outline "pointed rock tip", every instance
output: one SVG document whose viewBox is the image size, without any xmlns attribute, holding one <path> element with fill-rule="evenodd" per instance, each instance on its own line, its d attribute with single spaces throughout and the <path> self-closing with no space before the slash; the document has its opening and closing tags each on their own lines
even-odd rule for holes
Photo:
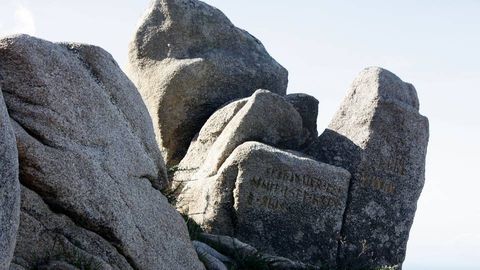
<svg viewBox="0 0 480 270">
<path fill-rule="evenodd" d="M 374 82 L 376 86 L 375 88 L 369 87 L 362 87 L 362 89 L 366 89 L 371 91 L 376 90 L 375 94 L 379 100 L 390 102 L 394 103 L 403 107 L 417 111 L 419 111 L 419 102 L 417 92 L 414 86 L 407 82 L 402 81 L 397 75 L 386 69 L 373 66 L 375 67 L 368 67 L 361 71 L 354 82 L 354 86 L 362 85 L 367 85 Z"/>
</svg>

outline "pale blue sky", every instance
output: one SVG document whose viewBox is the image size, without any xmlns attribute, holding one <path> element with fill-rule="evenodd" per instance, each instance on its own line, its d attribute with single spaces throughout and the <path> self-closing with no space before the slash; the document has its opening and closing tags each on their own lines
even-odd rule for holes
<svg viewBox="0 0 480 270">
<path fill-rule="evenodd" d="M 428 150 L 426 184 L 420 201 L 409 244 L 404 270 L 452 269 L 480 269 L 480 184 L 477 167 L 480 160 L 480 1 L 459 0 L 455 1 L 413 1 L 409 0 L 399 1 L 333 1 L 305 0 L 287 1 L 275 0 L 207 0 L 206 2 L 219 8 L 238 26 L 247 30 L 262 41 L 273 57 L 290 71 L 289 92 L 306 92 L 320 100 L 319 131 L 327 125 L 355 76 L 366 66 L 382 66 L 415 85 L 419 95 L 422 113 L 430 119 L 430 142 Z M 139 18 L 150 0 L 82 0 L 0 0 L 0 35 L 15 32 L 26 32 L 53 41 L 75 41 L 99 45 L 109 51 L 123 67 L 127 60 L 127 46 Z"/>
</svg>

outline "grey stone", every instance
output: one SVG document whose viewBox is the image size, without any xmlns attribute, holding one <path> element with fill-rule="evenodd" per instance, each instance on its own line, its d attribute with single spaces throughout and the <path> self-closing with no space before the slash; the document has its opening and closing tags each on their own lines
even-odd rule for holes
<svg viewBox="0 0 480 270">
<path fill-rule="evenodd" d="M 192 241 L 192 242 L 195 247 L 195 248 L 199 247 L 203 250 L 209 254 L 222 262 L 229 263 L 233 262 L 232 261 L 232 259 L 220 253 L 219 252 L 208 245 L 202 242 L 196 240 Z"/>
<path fill-rule="evenodd" d="M 70 265 L 74 265 L 81 269 L 133 269 L 122 255 L 116 250 L 115 246 L 107 241 L 97 234 L 93 232 L 76 225 L 74 221 L 64 215 L 55 213 L 50 210 L 41 197 L 28 188 L 22 187 L 22 198 L 20 227 L 18 233 L 18 238 L 13 263 L 25 269 L 77 269 Z"/>
<path fill-rule="evenodd" d="M 221 254 L 217 251 L 206 244 L 198 241 L 192 241 L 196 251 L 200 259 L 204 264 L 207 270 L 227 270 L 229 269 L 224 262 L 232 262 L 231 259 Z"/>
<path fill-rule="evenodd" d="M 38 266 L 37 270 L 80 270 L 80 269 L 67 263 L 60 261 L 51 261 L 47 263 L 39 266 Z"/>
<path fill-rule="evenodd" d="M 298 93 L 290 94 L 286 96 L 287 101 L 291 103 L 301 116 L 303 121 L 303 126 L 306 140 L 305 145 L 306 146 L 313 142 L 318 136 L 317 123 L 318 111 L 318 107 L 319 101 L 314 97 L 306 94 Z"/>
<path fill-rule="evenodd" d="M 158 143 L 162 148 L 168 166 L 177 164 L 185 154 L 191 141 L 211 114 L 224 104 L 234 99 L 250 96 L 256 89 L 266 89 L 279 94 L 285 94 L 288 81 L 288 72 L 269 55 L 260 41 L 245 31 L 235 27 L 221 11 L 200 1 L 192 0 L 155 0 L 147 11 L 130 45 L 128 72 L 130 77 L 137 86 L 152 116 Z"/>
<path fill-rule="evenodd" d="M 23 267 L 15 264 L 16 263 L 11 263 L 10 266 L 9 270 L 28 270 Z"/>
<path fill-rule="evenodd" d="M 350 174 L 345 169 L 321 163 L 293 152 L 287 152 L 256 142 L 246 142 L 235 149 L 215 175 L 199 179 L 188 183 L 180 198 L 184 210 L 208 232 L 233 236 L 269 254 L 286 257 L 291 259 L 314 264 L 335 265 L 338 245 L 338 239 L 342 223 L 342 218 L 347 198 Z"/>
<path fill-rule="evenodd" d="M 248 264 L 248 260 L 256 262 L 257 269 L 284 270 L 315 270 L 326 269 L 320 266 L 302 263 L 303 262 L 293 261 L 284 257 L 275 256 L 263 253 L 250 245 L 246 244 L 235 238 L 227 236 L 217 235 L 202 233 L 199 238 L 210 245 L 234 258 L 239 263 Z M 259 263 L 264 265 L 258 265 Z"/>
<path fill-rule="evenodd" d="M 47 205 L 58 213 L 63 213 L 80 226 L 95 233 L 113 245 L 134 269 L 199 269 L 203 268 L 195 253 L 182 218 L 168 203 L 158 189 L 166 185 L 166 171 L 161 154 L 155 141 L 151 120 L 138 92 L 108 53 L 98 47 L 78 44 L 56 44 L 24 35 L 0 39 L 0 69 L 2 89 L 17 140 L 20 164 L 20 180 L 23 185 L 39 194 Z"/>
<path fill-rule="evenodd" d="M 186 155 L 179 165 L 179 170 L 174 176 L 174 183 L 190 182 L 194 179 L 207 177 L 215 174 L 236 147 L 245 142 L 253 140 L 284 148 L 295 149 L 302 145 L 305 141 L 302 125 L 302 118 L 290 103 L 283 97 L 265 90 L 257 90 L 251 97 L 235 101 L 220 109 L 209 118 L 197 136 L 193 141 Z"/>
<path fill-rule="evenodd" d="M 424 186 L 425 160 L 429 134 L 428 119 L 418 113 L 419 103 L 415 89 L 410 83 L 405 83 L 392 73 L 384 69 L 372 67 L 363 70 L 353 83 L 349 92 L 328 128 L 307 152 L 318 160 L 348 169 L 352 173 L 352 177 L 347 208 L 345 214 L 338 260 L 340 269 L 371 269 L 383 266 L 400 266 L 404 260 L 409 233 L 415 214 L 417 201 Z"/>
<path fill-rule="evenodd" d="M 13 255 L 16 241 L 16 235 L 19 224 L 20 206 L 20 191 L 17 147 L 15 137 L 1 91 L 1 84 L 0 87 L 0 270 L 8 269 Z"/>
<path fill-rule="evenodd" d="M 193 176 L 197 173 L 207 157 L 210 149 L 228 124 L 241 108 L 242 109 L 248 100 L 245 98 L 231 103 L 221 108 L 212 115 L 192 141 L 187 153 L 177 167 L 177 169 L 174 174 L 172 183 L 175 189 L 179 189 L 185 183 L 193 180 Z"/>
</svg>

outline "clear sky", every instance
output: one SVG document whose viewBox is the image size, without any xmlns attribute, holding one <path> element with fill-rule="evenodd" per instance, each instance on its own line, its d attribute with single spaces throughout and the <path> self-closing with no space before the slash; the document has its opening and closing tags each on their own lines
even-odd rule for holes
<svg viewBox="0 0 480 270">
<path fill-rule="evenodd" d="M 445 1 L 441 0 L 414 1 L 410 0 L 396 1 L 375 0 L 351 1 L 298 0 L 294 1 L 270 0 L 207 0 L 206 2 L 219 8 L 238 26 L 247 30 L 262 41 L 272 56 L 290 71 L 289 93 L 302 92 L 315 96 L 320 102 L 319 130 L 323 130 L 330 120 L 355 76 L 366 66 L 381 66 L 395 73 L 404 80 L 414 84 L 419 94 L 422 113 L 430 119 L 430 140 L 427 158 L 426 184 L 418 208 L 409 243 L 404 270 L 453 269 L 480 269 L 480 178 L 478 174 L 480 147 L 480 0 Z M 53 41 L 74 41 L 98 45 L 109 51 L 123 67 L 127 60 L 127 47 L 139 18 L 150 0 L 82 0 L 0 0 L 0 35 L 17 32 L 27 33 Z"/>
</svg>

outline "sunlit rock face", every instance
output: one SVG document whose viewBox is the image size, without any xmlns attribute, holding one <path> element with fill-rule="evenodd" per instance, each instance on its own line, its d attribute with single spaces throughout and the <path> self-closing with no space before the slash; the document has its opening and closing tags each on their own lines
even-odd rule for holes
<svg viewBox="0 0 480 270">
<path fill-rule="evenodd" d="M 119 260 L 117 267 L 126 262 L 134 269 L 198 269 L 202 268 L 189 239 L 185 225 L 181 217 L 169 204 L 159 190 L 166 186 L 166 171 L 162 156 L 155 141 L 152 123 L 146 108 L 137 90 L 107 52 L 95 46 L 79 44 L 58 44 L 23 35 L 0 39 L 0 74 L 2 91 L 16 137 L 20 167 L 20 183 L 39 196 L 51 210 L 64 215 L 59 220 L 69 219 L 68 228 L 55 232 L 68 238 L 66 230 L 80 227 L 95 234 L 91 239 L 103 238 L 105 246 L 111 245 L 125 261 Z M 29 203 L 25 201 L 22 206 L 22 215 L 29 215 L 34 219 L 31 224 L 24 218 L 20 224 L 20 232 L 33 230 L 35 224 L 56 215 L 42 210 L 40 203 Z M 32 254 L 38 251 L 29 248 L 40 247 L 45 251 L 53 248 L 49 245 L 29 245 L 30 239 L 17 239 L 23 246 L 17 246 L 14 263 L 28 268 L 35 263 Z M 91 250 L 92 242 L 83 237 L 82 241 L 73 241 L 77 248 Z M 40 198 L 26 194 L 24 200 Z M 93 252 L 96 258 L 106 258 Z M 86 241 L 90 244 L 90 248 L 84 247 Z M 29 237 L 27 233 L 18 235 Z M 47 239 L 52 234 L 44 234 Z M 39 215 L 32 215 L 36 210 Z"/>
<path fill-rule="evenodd" d="M 192 139 L 212 113 L 224 104 L 238 98 L 247 97 L 258 89 L 265 89 L 278 94 L 285 95 L 288 81 L 288 72 L 269 55 L 260 41 L 242 29 L 236 28 L 221 11 L 200 1 L 192 0 L 157 0 L 152 2 L 141 22 L 130 45 L 127 73 L 138 88 L 152 117 L 158 142 L 165 156 L 167 166 L 175 165 L 183 158 Z"/>
</svg>

